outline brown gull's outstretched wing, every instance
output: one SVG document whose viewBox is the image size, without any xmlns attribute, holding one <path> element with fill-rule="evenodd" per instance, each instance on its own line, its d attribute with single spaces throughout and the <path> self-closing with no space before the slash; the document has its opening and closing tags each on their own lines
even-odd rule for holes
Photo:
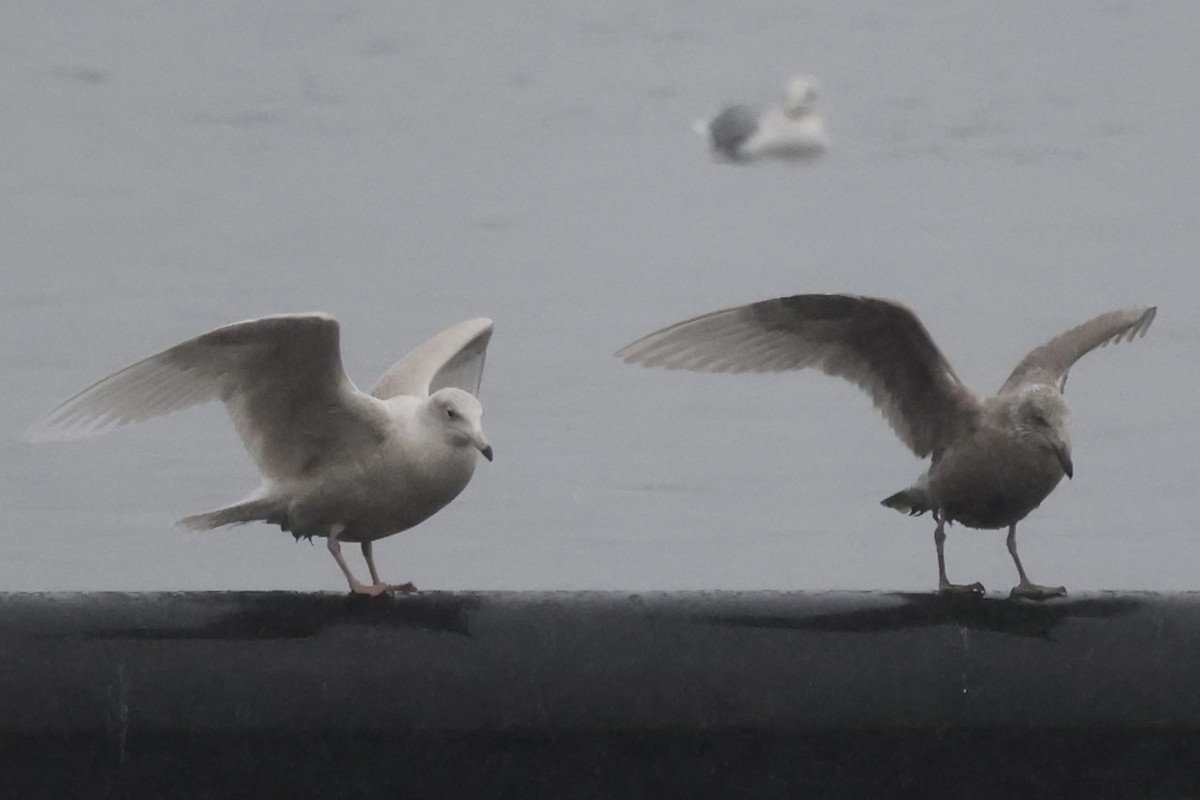
<svg viewBox="0 0 1200 800">
<path fill-rule="evenodd" d="M 1030 352 L 1013 371 L 1000 390 L 1001 394 L 1014 391 L 1025 385 L 1040 383 L 1064 387 L 1068 372 L 1075 362 L 1089 352 L 1099 347 L 1124 340 L 1129 341 L 1146 333 L 1155 318 L 1157 307 L 1136 307 L 1103 314 L 1067 331 Z"/>
<path fill-rule="evenodd" d="M 668 368 L 715 372 L 774 372 L 812 368 L 850 380 L 868 393 L 899 437 L 919 456 L 939 453 L 958 435 L 973 424 L 981 406 L 978 399 L 959 379 L 916 316 L 900 303 L 857 296 L 813 294 L 774 299 L 707 314 L 649 334 L 616 353 L 627 362 Z"/>
</svg>

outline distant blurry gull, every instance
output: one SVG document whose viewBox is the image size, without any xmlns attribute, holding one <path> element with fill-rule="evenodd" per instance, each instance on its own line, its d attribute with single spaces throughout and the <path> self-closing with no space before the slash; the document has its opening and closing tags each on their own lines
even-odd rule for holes
<svg viewBox="0 0 1200 800">
<path fill-rule="evenodd" d="M 714 154 L 733 161 L 748 161 L 763 157 L 776 157 L 788 159 L 809 159 L 820 155 L 827 146 L 824 122 L 816 111 L 817 83 L 812 76 L 798 76 L 789 80 L 783 105 L 762 111 L 743 105 L 730 106 L 708 121 L 699 123 L 696 130 L 708 136 Z"/>
<path fill-rule="evenodd" d="M 96 434 L 217 399 L 222 401 L 263 478 L 260 488 L 233 506 L 184 518 L 179 524 L 198 529 L 263 520 L 301 537 L 324 537 L 352 592 L 373 595 L 392 590 L 413 591 L 413 585 L 390 586 L 378 579 L 371 542 L 419 524 L 453 500 L 470 481 L 479 451 L 490 461 L 493 453 L 481 429 L 482 407 L 476 398 L 493 325 L 489 319 L 473 319 L 449 328 L 418 347 L 389 369 L 369 395 L 359 391 L 345 374 L 340 356 L 338 323 L 327 315 L 317 313 L 271 316 L 224 326 L 161 352 L 109 376 L 62 404 L 28 431 L 34 440 L 68 440 Z M 365 585 L 353 576 L 340 551 L 341 542 L 360 542 L 373 584 Z"/>
<path fill-rule="evenodd" d="M 995 396 L 980 398 L 962 383 L 916 316 L 903 305 L 879 299 L 838 295 L 796 295 L 710 313 L 649 334 L 616 354 L 630 363 L 709 372 L 774 372 L 812 367 L 851 380 L 870 395 L 896 433 L 919 457 L 933 456 L 930 468 L 914 485 L 883 500 L 883 505 L 914 515 L 932 511 L 941 592 L 983 592 L 981 584 L 952 585 L 946 577 L 943 547 L 946 522 L 959 522 L 974 529 L 1008 528 L 1007 544 L 1020 578 L 1011 595 L 1039 599 L 1065 594 L 1064 587 L 1041 587 L 1030 582 L 1016 553 L 1015 526 L 1050 494 L 1064 475 L 1074 474 L 1066 425 L 1068 409 L 1062 393 L 1069 369 L 1079 358 L 1099 346 L 1144 334 L 1157 314 L 1153 306 L 1104 313 L 1033 350 L 1019 364 Z"/>
</svg>

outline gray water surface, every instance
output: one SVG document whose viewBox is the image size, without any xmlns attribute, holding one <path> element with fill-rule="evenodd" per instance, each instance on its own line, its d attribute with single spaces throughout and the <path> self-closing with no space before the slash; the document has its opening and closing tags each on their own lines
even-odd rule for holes
<svg viewBox="0 0 1200 800">
<path fill-rule="evenodd" d="M 868 2 L 430 2 L 264 2 L 16 4 L 0 12 L 0 376 L 0 589 L 340 589 L 344 583 L 327 553 L 262 524 L 198 534 L 171 528 L 174 519 L 236 501 L 258 481 L 220 407 L 206 407 L 82 443 L 30 446 L 24 428 L 67 396 L 130 362 L 223 323 L 283 311 L 326 310 L 342 322 L 345 367 L 362 387 L 423 338 L 470 315 L 497 319 L 484 385 L 485 426 L 497 454 L 456 502 L 426 523 L 375 548 L 385 578 L 440 589 L 931 589 L 937 580 L 929 519 L 907 519 L 877 504 L 923 470 L 856 388 L 819 374 L 719 377 L 627 368 L 610 354 L 636 336 L 689 315 L 786 293 L 839 290 L 901 299 L 918 312 L 961 376 L 979 391 L 994 391 L 1028 348 L 1108 308 L 1157 303 L 1160 315 L 1147 338 L 1090 355 L 1071 372 L 1075 474 L 1020 526 L 1021 553 L 1033 579 L 1074 589 L 1195 589 L 1200 582 L 1200 542 L 1194 527 L 1200 280 L 1195 37 L 1200 4 Z M 713 163 L 690 125 L 727 101 L 774 98 L 792 72 L 817 74 L 833 146 L 817 163 L 742 167 Z M 951 578 L 1006 591 L 1016 579 L 1000 533 L 953 529 L 946 544 Z"/>
</svg>

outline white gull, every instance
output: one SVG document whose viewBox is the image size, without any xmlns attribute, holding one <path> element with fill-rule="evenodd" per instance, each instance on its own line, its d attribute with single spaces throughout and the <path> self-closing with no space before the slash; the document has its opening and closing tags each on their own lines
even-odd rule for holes
<svg viewBox="0 0 1200 800">
<path fill-rule="evenodd" d="M 411 582 L 395 587 L 380 581 L 373 558 L 371 542 L 415 526 L 445 506 L 465 488 L 474 471 L 477 452 L 492 460 L 492 450 L 481 429 L 482 407 L 476 398 L 493 325 L 491 319 L 471 319 L 445 330 L 408 354 L 384 374 L 370 395 L 359 391 L 346 375 L 341 360 L 338 323 L 327 315 L 315 313 L 271 316 L 224 326 L 165 350 L 105 378 L 62 404 L 28 431 L 33 440 L 68 440 L 101 433 L 216 399 L 222 400 L 262 478 L 261 486 L 247 498 L 231 506 L 185 518 L 179 523 L 197 530 L 262 520 L 300 537 L 323 537 L 353 592 L 374 595 L 393 590 L 413 591 Z M 354 577 L 339 550 L 342 541 L 359 542 L 373 583 L 365 585 Z"/>
</svg>

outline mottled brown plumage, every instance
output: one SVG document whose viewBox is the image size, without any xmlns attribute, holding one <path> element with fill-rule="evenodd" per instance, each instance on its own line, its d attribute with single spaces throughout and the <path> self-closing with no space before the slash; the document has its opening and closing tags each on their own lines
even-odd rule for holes
<svg viewBox="0 0 1200 800">
<path fill-rule="evenodd" d="M 886 498 L 882 504 L 913 515 L 931 511 L 936 519 L 935 539 L 941 591 L 983 591 L 980 585 L 956 586 L 946 578 L 943 544 L 945 523 L 958 522 L 972 528 L 1008 528 L 1008 547 L 1020 576 L 1014 595 L 1043 598 L 1064 593 L 1063 587 L 1040 587 L 1028 580 L 1016 551 L 1015 526 L 1050 494 L 1063 477 L 1073 473 L 1066 423 L 1069 411 L 1062 393 L 1068 371 L 1079 358 L 1097 347 L 1145 334 L 1155 316 L 1156 308 L 1134 308 L 1106 313 L 1068 331 L 1027 354 L 994 397 L 980 398 L 962 383 L 917 317 L 904 305 L 880 299 L 842 295 L 799 295 L 764 301 L 703 315 L 654 332 L 623 348 L 617 355 L 629 363 L 710 372 L 776 372 L 810 367 L 850 380 L 869 394 L 900 439 L 920 457 L 931 456 L 931 467 L 914 485 Z"/>
</svg>

